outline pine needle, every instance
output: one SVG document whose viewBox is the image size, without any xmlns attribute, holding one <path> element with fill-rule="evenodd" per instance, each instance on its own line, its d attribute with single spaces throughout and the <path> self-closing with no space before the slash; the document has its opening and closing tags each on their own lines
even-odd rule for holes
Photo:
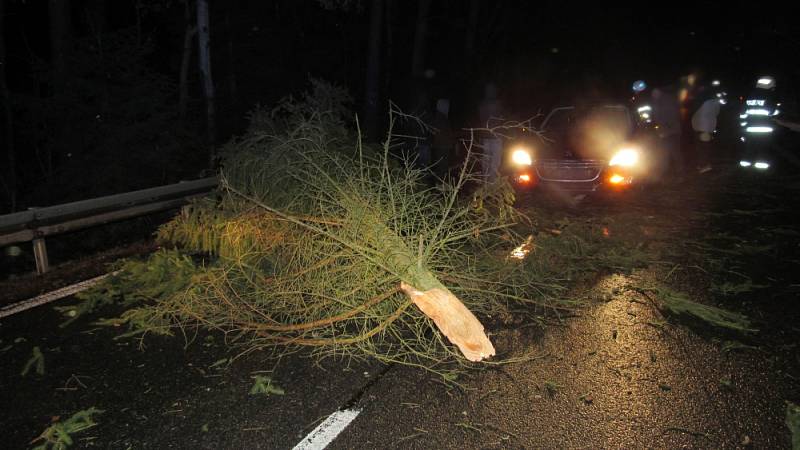
<svg viewBox="0 0 800 450">
<path fill-rule="evenodd" d="M 93 417 L 104 412 L 92 406 L 91 408 L 77 412 L 64 422 L 56 422 L 51 425 L 39 436 L 30 443 L 33 444 L 42 440 L 43 443 L 33 448 L 33 450 L 64 450 L 73 444 L 73 439 L 72 435 L 84 431 L 97 425 Z"/>
<path fill-rule="evenodd" d="M 32 355 L 30 359 L 25 364 L 21 372 L 21 376 L 26 377 L 32 367 L 35 367 L 35 371 L 37 375 L 42 376 L 45 372 L 44 357 L 39 347 L 35 346 L 32 351 Z"/>
<path fill-rule="evenodd" d="M 686 294 L 661 286 L 656 289 L 657 297 L 659 301 L 661 309 L 672 314 L 689 316 L 700 320 L 710 325 L 735 331 L 747 333 L 758 331 L 753 328 L 749 319 L 744 315 L 712 306 L 699 303 L 691 300 Z"/>
</svg>

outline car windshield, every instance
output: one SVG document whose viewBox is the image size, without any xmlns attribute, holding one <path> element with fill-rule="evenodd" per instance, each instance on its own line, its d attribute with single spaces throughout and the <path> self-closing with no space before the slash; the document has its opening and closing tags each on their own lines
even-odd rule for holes
<svg viewBox="0 0 800 450">
<path fill-rule="evenodd" d="M 578 156 L 588 158 L 602 158 L 617 145 L 624 141 L 631 133 L 632 124 L 627 111 L 624 107 L 611 105 L 586 108 L 572 107 L 555 109 L 544 124 L 545 136 L 550 139 L 558 150 Z"/>
</svg>

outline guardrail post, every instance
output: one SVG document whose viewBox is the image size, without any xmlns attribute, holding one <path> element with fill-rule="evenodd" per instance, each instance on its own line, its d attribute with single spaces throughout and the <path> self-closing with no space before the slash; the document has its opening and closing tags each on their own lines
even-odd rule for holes
<svg viewBox="0 0 800 450">
<path fill-rule="evenodd" d="M 44 238 L 36 238 L 32 240 L 35 259 L 37 274 L 42 274 L 46 273 L 49 269 L 49 265 L 47 252 Z"/>
</svg>

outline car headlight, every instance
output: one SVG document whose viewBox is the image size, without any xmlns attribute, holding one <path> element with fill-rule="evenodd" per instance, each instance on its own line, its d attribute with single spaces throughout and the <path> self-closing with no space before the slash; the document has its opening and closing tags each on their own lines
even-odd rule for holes
<svg viewBox="0 0 800 450">
<path fill-rule="evenodd" d="M 512 162 L 517 165 L 523 165 L 528 166 L 532 164 L 532 159 L 531 152 L 527 149 L 522 147 L 518 147 L 512 151 L 511 158 Z"/>
<path fill-rule="evenodd" d="M 636 165 L 639 159 L 639 152 L 634 149 L 621 149 L 614 154 L 609 162 L 609 166 L 613 166 L 630 167 Z"/>
</svg>

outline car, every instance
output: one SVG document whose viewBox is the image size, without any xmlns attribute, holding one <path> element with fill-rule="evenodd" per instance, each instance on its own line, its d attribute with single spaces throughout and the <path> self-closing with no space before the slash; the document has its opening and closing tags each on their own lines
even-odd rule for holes
<svg viewBox="0 0 800 450">
<path fill-rule="evenodd" d="M 517 190 L 545 189 L 568 195 L 580 195 L 601 192 L 623 192 L 653 177 L 660 162 L 656 152 L 657 142 L 655 126 L 648 121 L 640 121 L 626 104 L 616 103 L 606 103 L 580 106 L 563 106 L 555 108 L 546 115 L 539 128 L 519 127 L 507 136 L 504 146 L 503 170 Z"/>
</svg>

